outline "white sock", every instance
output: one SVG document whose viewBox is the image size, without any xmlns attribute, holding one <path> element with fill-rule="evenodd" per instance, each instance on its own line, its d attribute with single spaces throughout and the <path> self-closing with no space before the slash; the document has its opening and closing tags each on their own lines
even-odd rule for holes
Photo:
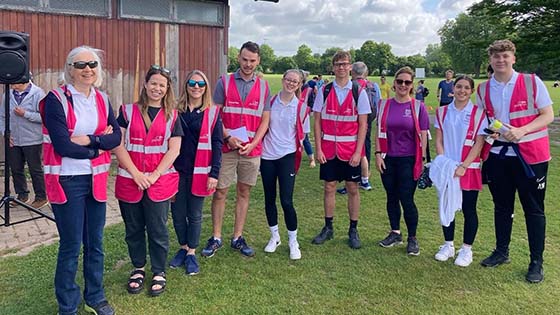
<svg viewBox="0 0 560 315">
<path fill-rule="evenodd" d="M 472 245 L 463 244 L 462 249 L 466 251 L 471 251 L 472 249 Z"/>
<path fill-rule="evenodd" d="M 271 236 L 276 239 L 280 239 L 280 236 L 278 230 L 279 232 L 278 227 L 278 225 L 274 225 L 276 226 L 269 226 L 270 232 L 271 232 Z"/>
<path fill-rule="evenodd" d="M 288 230 L 288 238 L 290 243 L 293 242 L 297 242 L 297 229 L 293 231 Z"/>
<path fill-rule="evenodd" d="M 362 175 L 361 180 L 362 184 L 365 184 L 369 182 L 369 177 L 363 177 Z"/>
<path fill-rule="evenodd" d="M 454 241 L 445 241 L 445 244 L 451 247 L 454 247 Z"/>
</svg>

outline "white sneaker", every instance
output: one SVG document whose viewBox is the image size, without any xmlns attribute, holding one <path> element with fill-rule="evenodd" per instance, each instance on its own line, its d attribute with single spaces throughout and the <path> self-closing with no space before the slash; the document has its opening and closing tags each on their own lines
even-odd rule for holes
<svg viewBox="0 0 560 315">
<path fill-rule="evenodd" d="M 445 245 L 440 246 L 439 252 L 435 254 L 435 259 L 439 261 L 446 261 L 450 258 L 453 258 L 455 254 L 455 250 L 454 247 L 447 244 L 443 244 Z"/>
<path fill-rule="evenodd" d="M 467 267 L 472 263 L 473 259 L 473 254 L 471 249 L 469 248 L 462 247 L 458 252 L 457 258 L 455 260 L 454 264 L 461 267 Z"/>
<path fill-rule="evenodd" d="M 289 246 L 290 252 L 290 259 L 294 260 L 298 260 L 301 259 L 301 252 L 299 248 L 299 243 L 296 241 L 292 241 L 294 242 L 290 242 Z"/>
<path fill-rule="evenodd" d="M 264 251 L 268 253 L 274 253 L 279 245 L 281 244 L 281 242 L 280 238 L 272 237 L 271 237 L 267 245 L 265 246 Z"/>
</svg>

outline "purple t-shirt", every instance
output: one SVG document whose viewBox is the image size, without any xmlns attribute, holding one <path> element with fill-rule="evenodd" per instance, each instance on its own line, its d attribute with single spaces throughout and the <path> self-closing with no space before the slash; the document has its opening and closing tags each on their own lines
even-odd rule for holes
<svg viewBox="0 0 560 315">
<path fill-rule="evenodd" d="M 416 154 L 415 145 L 415 138 L 417 137 L 414 125 L 412 110 L 413 111 L 411 102 L 402 103 L 398 103 L 395 99 L 391 99 L 391 102 L 387 116 L 387 131 L 388 151 L 387 155 L 393 157 L 398 157 L 413 156 Z M 429 117 L 426 108 L 422 102 L 420 108 L 419 120 L 420 130 L 429 130 Z"/>
</svg>

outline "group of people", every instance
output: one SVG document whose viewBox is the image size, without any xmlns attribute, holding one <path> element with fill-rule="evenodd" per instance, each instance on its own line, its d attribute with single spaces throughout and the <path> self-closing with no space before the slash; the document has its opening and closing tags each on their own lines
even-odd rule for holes
<svg viewBox="0 0 560 315">
<path fill-rule="evenodd" d="M 272 96 L 267 81 L 254 75 L 261 58 L 257 43 L 245 42 L 237 55 L 240 67 L 235 73 L 220 76 L 212 95 L 210 82 L 202 71 L 194 70 L 187 75 L 178 100 L 174 97 L 170 70 L 153 64 L 145 75 L 139 99 L 135 103 L 122 105 L 116 118 L 106 95 L 98 89 L 103 79 L 100 51 L 87 46 L 76 47 L 67 55 L 64 74 L 65 84 L 49 92 L 39 105 L 42 124 L 44 173 L 47 195 L 53 209 L 60 238 L 55 278 L 55 290 L 60 314 L 76 314 L 81 300 L 80 288 L 75 281 L 80 251 L 83 244 L 84 294 L 86 310 L 99 315 L 115 314 L 103 290 L 103 233 L 111 152 L 115 153 L 119 163 L 115 191 L 125 226 L 125 238 L 133 268 L 126 285 L 129 294 L 137 294 L 144 289 L 148 251 L 152 276 L 147 290 L 153 297 L 162 294 L 166 287 L 166 267 L 183 268 L 189 276 L 200 272 L 195 252 L 200 244 L 204 197 L 211 196 L 212 234 L 200 252 L 203 257 L 213 257 L 223 246 L 222 226 L 229 187 L 236 183 L 234 224 L 230 247 L 248 258 L 256 254 L 243 235 L 251 193 L 260 171 L 265 198 L 265 212 L 271 236 L 263 251 L 273 253 L 281 244 L 276 201 L 278 192 L 287 232 L 290 259 L 296 260 L 302 257 L 297 237 L 298 223 L 293 197 L 296 175 L 300 166 L 312 109 L 316 159 L 320 164 L 320 179 L 324 181 L 324 226 L 311 243 L 319 245 L 333 238 L 336 183 L 343 181 L 348 197 L 348 245 L 355 250 L 362 246 L 357 229 L 360 209 L 359 186 L 369 167 L 368 141 L 385 191 L 390 232 L 378 245 L 388 247 L 404 243 L 399 221 L 403 215 L 407 230 L 407 254 L 418 255 L 421 250 L 417 239 L 418 211 L 414 199 L 418 179 L 424 170 L 430 117 L 423 103 L 415 99 L 414 72 L 408 67 L 399 68 L 391 86 L 383 78 L 373 105 L 368 94 L 365 63 L 353 63 L 349 53 L 341 50 L 333 56 L 332 63 L 335 79 L 317 89 L 312 108 L 307 107 L 307 99 L 316 87 L 306 87 L 303 72 L 292 68 L 283 74 L 281 91 Z M 472 263 L 472 249 L 478 226 L 476 204 L 483 177 L 487 180 L 494 201 L 496 250 L 480 264 L 491 267 L 509 262 L 509 248 L 515 192 L 519 193 L 526 219 L 531 258 L 526 278 L 529 282 L 542 282 L 545 229 L 544 196 L 549 155 L 547 125 L 553 119 L 552 102 L 541 80 L 536 76 L 514 72 L 515 46 L 507 40 L 493 42 L 488 50 L 490 62 L 495 72 L 492 78 L 477 88 L 477 107 L 469 100 L 475 89 L 472 78 L 461 76 L 452 81 L 452 90 L 441 97 L 452 97 L 436 111 L 436 149 L 438 156 L 432 163 L 430 174 L 439 190 L 458 188 L 459 194 L 440 194 L 440 208 L 445 242 L 435 256 L 440 262 L 454 257 L 454 208 L 450 215 L 447 204 L 458 201 L 465 217 L 463 244 L 454 263 L 462 267 Z M 167 263 L 170 248 L 167 221 L 169 208 L 178 242 L 174 257 Z M 491 129 L 495 120 L 502 122 L 503 128 Z M 374 129 L 373 139 L 367 141 L 369 130 Z M 396 94 L 390 98 L 386 85 Z M 481 172 L 482 159 L 487 171 Z M 372 126 L 373 118 L 377 118 L 377 126 Z"/>
</svg>

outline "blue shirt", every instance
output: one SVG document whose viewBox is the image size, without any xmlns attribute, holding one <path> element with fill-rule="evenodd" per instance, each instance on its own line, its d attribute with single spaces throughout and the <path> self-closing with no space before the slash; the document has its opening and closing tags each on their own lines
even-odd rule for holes
<svg viewBox="0 0 560 315">
<path fill-rule="evenodd" d="M 442 89 L 441 90 L 440 99 L 440 103 L 444 104 L 448 104 L 452 102 L 453 100 L 453 96 L 449 96 L 449 94 L 453 94 L 453 88 L 454 84 L 453 81 L 448 82 L 445 80 L 441 80 L 438 86 L 438 90 Z"/>
</svg>

